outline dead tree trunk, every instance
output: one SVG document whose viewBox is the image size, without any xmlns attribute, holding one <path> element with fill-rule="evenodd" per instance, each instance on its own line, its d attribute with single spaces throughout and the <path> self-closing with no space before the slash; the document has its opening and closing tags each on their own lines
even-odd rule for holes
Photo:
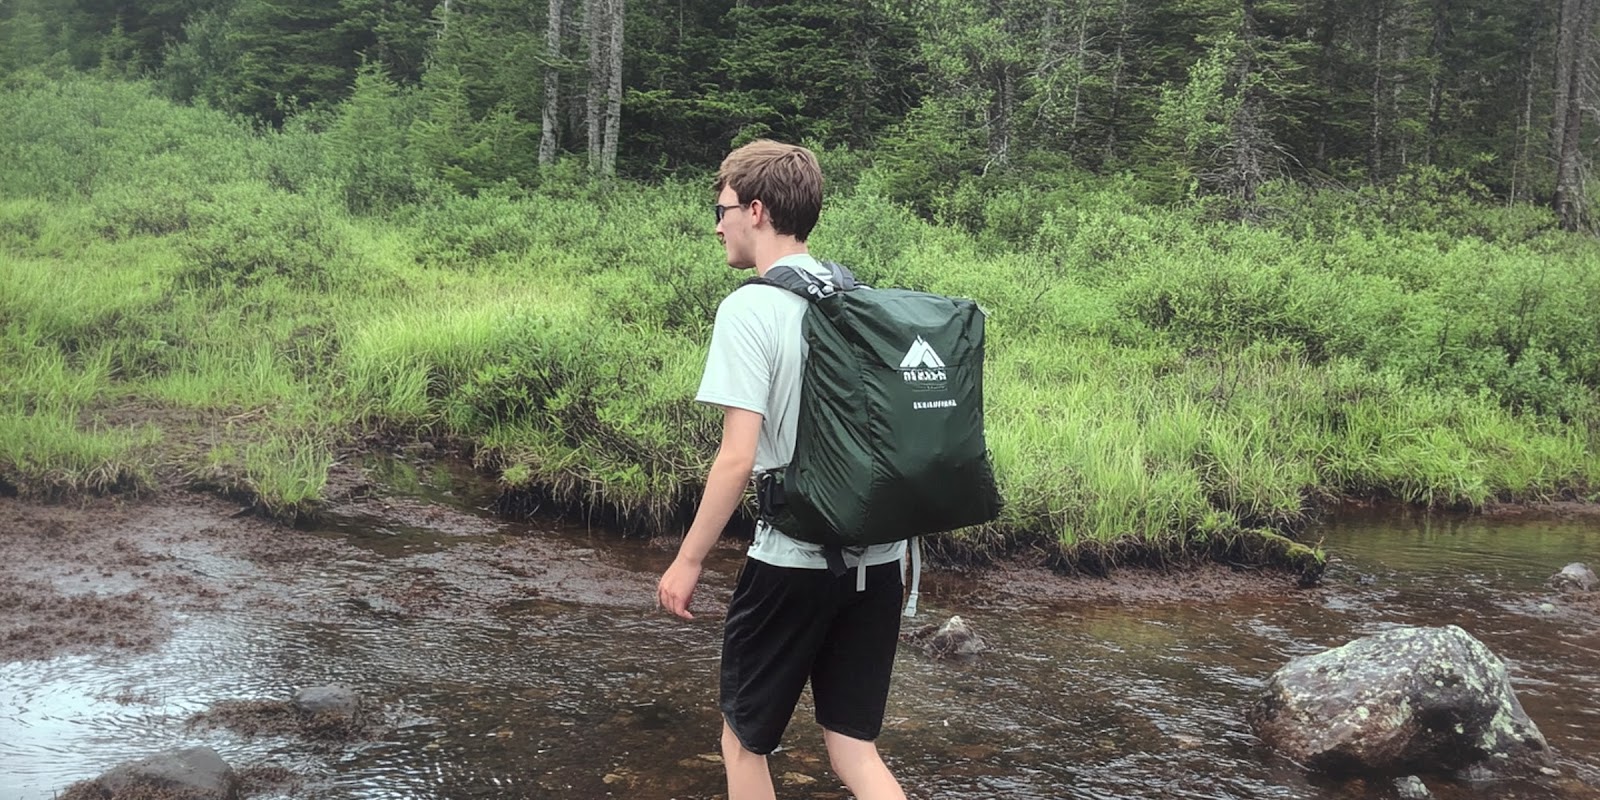
<svg viewBox="0 0 1600 800">
<path fill-rule="evenodd" d="M 1238 105 L 1230 124 L 1229 157 L 1222 183 L 1233 200 L 1235 213 L 1242 219 L 1254 217 L 1258 189 L 1265 183 L 1274 144 L 1264 121 L 1267 100 L 1259 59 L 1262 42 L 1256 27 L 1254 0 L 1245 0 L 1242 4 L 1235 78 L 1239 92 Z"/>
<path fill-rule="evenodd" d="M 1372 67 L 1373 73 L 1371 88 L 1371 112 L 1368 163 L 1370 180 L 1377 181 L 1382 176 L 1383 148 L 1383 114 L 1384 38 L 1387 33 L 1385 23 L 1386 10 L 1380 2 L 1375 9 L 1372 32 L 1374 52 Z"/>
<path fill-rule="evenodd" d="M 1561 5 L 1556 32 L 1555 72 L 1553 89 L 1554 105 L 1550 140 L 1553 149 L 1559 151 L 1565 134 L 1566 124 L 1566 110 L 1570 89 L 1570 80 L 1580 27 L 1576 22 L 1585 4 L 1584 0 L 1564 0 Z"/>
<path fill-rule="evenodd" d="M 1528 58 L 1523 70 L 1521 85 L 1522 91 L 1521 114 L 1519 115 L 1517 137 L 1517 155 L 1512 166 L 1512 176 L 1508 200 L 1509 204 L 1515 204 L 1518 199 L 1521 185 L 1528 182 L 1527 174 L 1530 170 L 1532 143 L 1534 85 L 1536 70 L 1537 49 L 1530 47 Z"/>
<path fill-rule="evenodd" d="M 1123 86 L 1122 85 L 1125 63 L 1125 44 L 1129 44 L 1130 18 L 1129 0 L 1120 0 L 1118 8 L 1118 30 L 1115 50 L 1112 60 L 1108 102 L 1106 118 L 1105 160 L 1110 161 L 1116 157 L 1121 144 L 1117 132 L 1121 124 L 1120 112 Z"/>
<path fill-rule="evenodd" d="M 1557 107 L 1562 111 L 1561 134 L 1556 150 L 1557 175 L 1552 204 L 1565 230 L 1577 231 L 1587 223 L 1588 212 L 1584 195 L 1582 154 L 1580 148 L 1587 72 L 1590 65 L 1589 49 L 1593 44 L 1596 7 L 1600 7 L 1600 0 L 1577 0 L 1571 17 L 1564 10 L 1559 32 L 1559 40 L 1570 41 L 1570 49 L 1561 55 L 1565 56 L 1567 85 L 1557 93 Z"/>
<path fill-rule="evenodd" d="M 607 0 L 607 25 L 608 29 L 606 61 L 607 65 L 607 100 L 600 173 L 604 177 L 615 177 L 622 97 L 624 19 L 624 0 Z"/>
<path fill-rule="evenodd" d="M 590 172 L 599 175 L 602 145 L 602 118 L 605 87 L 605 51 L 608 38 L 606 28 L 606 0 L 585 0 L 584 37 L 588 51 L 585 100 L 587 135 L 587 156 Z"/>
<path fill-rule="evenodd" d="M 560 79 L 562 18 L 564 13 L 564 0 L 549 0 L 546 39 L 546 63 L 544 81 L 544 94 L 542 108 L 542 125 L 539 155 L 540 166 L 553 165 L 557 153 L 560 103 Z"/>
</svg>

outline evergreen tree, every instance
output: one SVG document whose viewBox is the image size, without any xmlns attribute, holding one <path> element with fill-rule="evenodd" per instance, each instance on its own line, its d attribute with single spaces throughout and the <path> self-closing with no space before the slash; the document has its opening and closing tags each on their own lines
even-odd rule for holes
<svg viewBox="0 0 1600 800">
<path fill-rule="evenodd" d="M 804 2 L 769 0 L 740 3 L 727 12 L 722 23 L 732 34 L 722 53 L 720 73 L 724 79 L 704 94 L 709 105 L 730 115 L 720 139 L 724 146 L 765 135 L 793 141 L 811 140 L 824 144 L 868 145 L 882 128 L 902 118 L 912 101 L 909 76 L 912 31 L 893 3 L 811 0 Z"/>
<path fill-rule="evenodd" d="M 0 74 L 26 69 L 50 70 L 65 67 L 68 59 L 63 40 L 69 35 L 59 24 L 51 25 L 50 0 L 15 0 L 0 6 Z"/>
</svg>

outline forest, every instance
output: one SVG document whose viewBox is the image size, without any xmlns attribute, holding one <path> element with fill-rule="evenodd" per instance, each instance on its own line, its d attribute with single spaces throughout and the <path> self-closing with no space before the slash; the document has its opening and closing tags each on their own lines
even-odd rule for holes
<svg viewBox="0 0 1600 800">
<path fill-rule="evenodd" d="M 727 148 L 761 136 L 859 153 L 883 171 L 888 196 L 929 216 L 964 224 L 976 223 L 972 197 L 997 186 L 1059 187 L 1083 176 L 1129 175 L 1151 203 L 1211 198 L 1220 213 L 1249 218 L 1272 210 L 1262 191 L 1283 178 L 1317 188 L 1389 185 L 1413 176 L 1477 200 L 1545 205 L 1569 231 L 1588 225 L 1595 188 L 1588 168 L 1600 137 L 1596 35 L 1599 0 L 1545 0 L 1512 4 L 1481 0 L 924 0 L 893 2 L 714 0 L 336 0 L 13 0 L 0 7 L 0 70 L 71 69 L 150 80 L 175 101 L 204 104 L 265 125 L 318 125 L 367 80 L 369 97 L 393 97 L 391 127 L 364 135 L 397 137 L 411 167 L 470 192 L 507 181 L 530 187 L 556 159 L 576 155 L 594 173 L 653 180 L 714 167 Z M 415 198 L 415 177 L 376 172 L 370 202 L 385 206 Z"/>
</svg>

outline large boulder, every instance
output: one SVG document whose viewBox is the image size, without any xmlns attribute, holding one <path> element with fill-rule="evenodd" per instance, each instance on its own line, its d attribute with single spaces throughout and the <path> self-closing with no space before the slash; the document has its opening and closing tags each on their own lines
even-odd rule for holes
<svg viewBox="0 0 1600 800">
<path fill-rule="evenodd" d="M 157 796 L 185 800 L 235 800 L 239 797 L 240 781 L 230 766 L 213 750 L 206 746 L 165 751 L 137 761 L 119 765 L 96 779 L 98 796 L 108 798 Z"/>
<path fill-rule="evenodd" d="M 1549 579 L 1549 583 L 1552 587 L 1565 591 L 1580 591 L 1587 592 L 1593 590 L 1600 581 L 1592 570 L 1584 563 L 1575 562 L 1567 565 Z"/>
<path fill-rule="evenodd" d="M 1321 653 L 1294 659 L 1272 676 L 1264 693 L 1249 712 L 1250 723 L 1264 742 L 1307 769 L 1340 773 L 1359 772 L 1403 775 L 1414 772 L 1451 772 L 1485 764 L 1497 770 L 1534 765 L 1545 758 L 1547 742 L 1521 707 L 1510 686 L 1505 665 L 1485 645 L 1455 625 L 1440 628 L 1410 627 L 1385 631 Z"/>
</svg>

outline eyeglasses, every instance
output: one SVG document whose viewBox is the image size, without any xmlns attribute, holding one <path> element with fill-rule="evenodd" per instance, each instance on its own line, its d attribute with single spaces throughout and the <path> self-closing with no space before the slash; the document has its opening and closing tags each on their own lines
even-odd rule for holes
<svg viewBox="0 0 1600 800">
<path fill-rule="evenodd" d="M 725 205 L 717 204 L 713 205 L 716 222 L 719 223 L 722 221 L 727 210 L 735 208 L 746 208 L 750 206 L 750 203 L 737 203 L 739 204 Z"/>
</svg>

